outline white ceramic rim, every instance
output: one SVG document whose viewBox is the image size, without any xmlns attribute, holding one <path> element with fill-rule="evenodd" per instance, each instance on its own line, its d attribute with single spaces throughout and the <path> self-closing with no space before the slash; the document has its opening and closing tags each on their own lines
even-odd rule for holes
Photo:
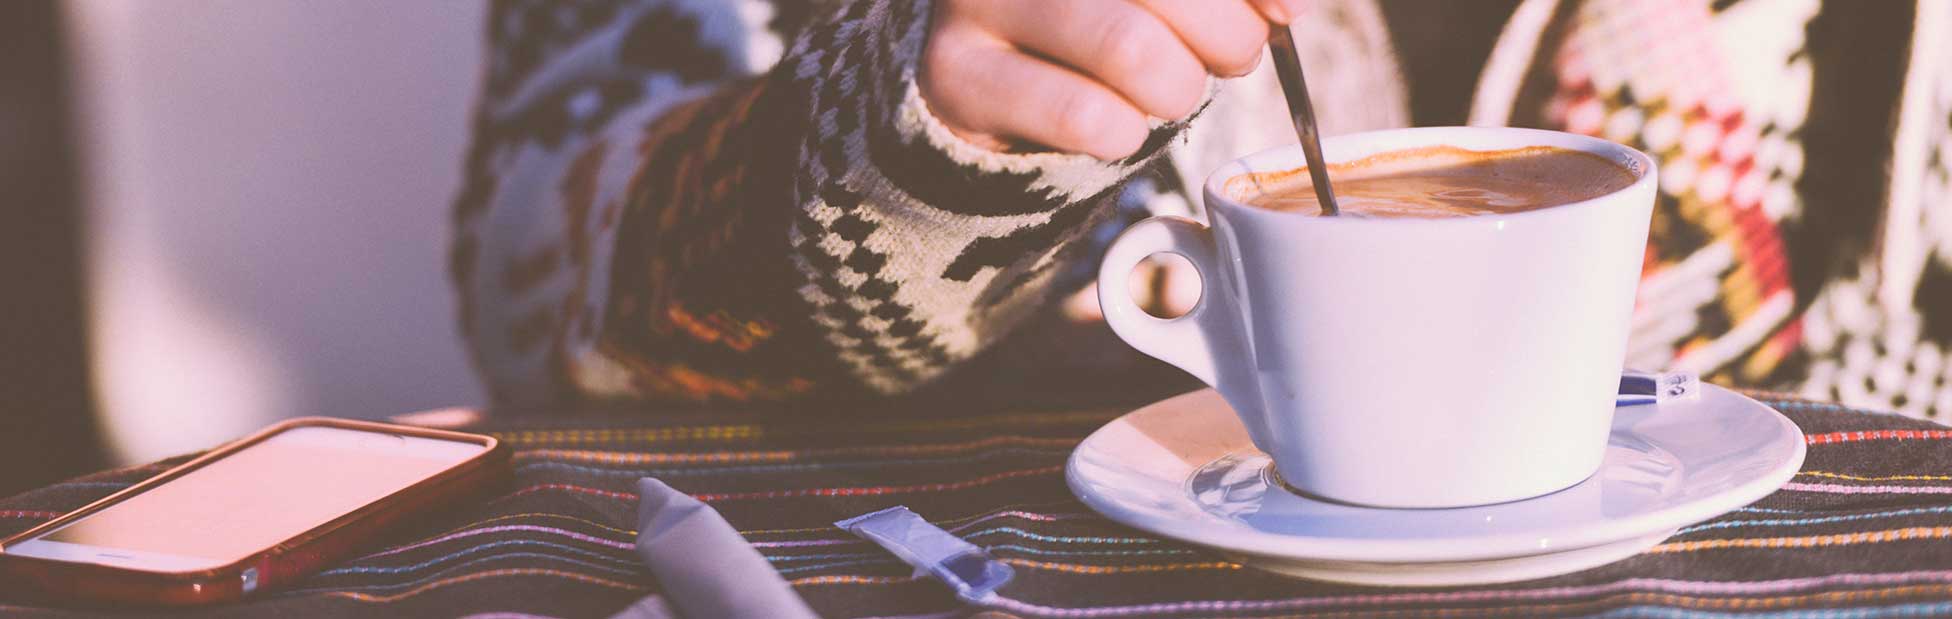
<svg viewBox="0 0 1952 619">
<path fill-rule="evenodd" d="M 1705 521 L 1774 493 L 1800 470 L 1807 450 L 1801 429 L 1773 408 L 1718 386 L 1705 384 L 1701 401 L 1682 403 L 1667 414 L 1690 415 L 1699 407 L 1729 407 L 1729 414 L 1767 415 L 1782 432 L 1766 452 L 1787 454 L 1774 467 L 1730 489 L 1689 502 L 1622 518 L 1609 518 L 1526 533 L 1472 537 L 1389 540 L 1369 538 L 1318 538 L 1269 533 L 1230 524 L 1201 510 L 1185 491 L 1174 495 L 1187 503 L 1187 510 L 1205 517 L 1189 519 L 1157 519 L 1084 491 L 1087 486 L 1080 472 L 1080 454 L 1103 429 L 1087 437 L 1067 460 L 1066 481 L 1073 494 L 1090 507 L 1113 521 L 1161 536 L 1243 554 L 1316 560 L 1382 563 L 1419 563 L 1482 560 L 1531 556 L 1600 545 Z M 1540 538 L 1552 540 L 1550 548 L 1539 548 Z"/>
</svg>

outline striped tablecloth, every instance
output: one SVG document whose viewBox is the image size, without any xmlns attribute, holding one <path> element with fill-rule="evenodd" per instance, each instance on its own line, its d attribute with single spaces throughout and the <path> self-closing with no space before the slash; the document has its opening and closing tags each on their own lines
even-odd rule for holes
<svg viewBox="0 0 1952 619">
<path fill-rule="evenodd" d="M 1952 616 L 1952 432 L 1927 422 L 1797 400 L 1763 397 L 1805 429 L 1810 446 L 1806 467 L 1783 491 L 1722 518 L 1692 527 L 1644 554 L 1601 568 L 1558 578 L 1490 587 L 1450 589 L 1373 589 L 1291 580 L 1247 569 L 1197 548 L 1148 536 L 1097 517 L 1070 496 L 1060 471 L 1075 442 L 1126 408 L 867 422 L 857 418 L 676 415 L 585 416 L 535 423 L 509 417 L 481 426 L 517 447 L 518 482 L 507 494 L 483 503 L 454 506 L 356 559 L 317 575 L 296 589 L 270 593 L 245 604 L 199 610 L 196 616 L 603 617 L 658 589 L 633 556 L 634 479 L 652 475 L 720 509 L 823 616 L 959 616 L 975 613 L 883 552 L 828 525 L 838 519 L 901 503 L 1015 566 L 1018 576 L 989 610 L 1024 617 L 1276 616 L 1389 617 L 1415 616 L 1802 617 Z M 88 476 L 0 501 L 0 535 L 19 531 L 160 470 L 160 463 Z M 94 613 L 9 605 L 0 597 L 0 616 L 90 616 Z"/>
</svg>

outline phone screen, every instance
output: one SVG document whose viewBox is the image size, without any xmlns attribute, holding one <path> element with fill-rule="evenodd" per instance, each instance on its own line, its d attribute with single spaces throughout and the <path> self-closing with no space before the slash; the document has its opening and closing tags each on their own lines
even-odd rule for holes
<svg viewBox="0 0 1952 619">
<path fill-rule="evenodd" d="M 485 445 L 331 427 L 301 426 L 278 433 L 239 451 L 57 529 L 5 549 L 10 553 L 174 571 L 217 567 L 240 560 L 428 478 L 487 450 Z"/>
</svg>

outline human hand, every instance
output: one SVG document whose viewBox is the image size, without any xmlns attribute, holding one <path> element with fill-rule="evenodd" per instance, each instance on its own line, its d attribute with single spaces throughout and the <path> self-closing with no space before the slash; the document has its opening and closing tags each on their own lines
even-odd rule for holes
<svg viewBox="0 0 1952 619">
<path fill-rule="evenodd" d="M 1303 0 L 936 0 L 930 34 L 920 65 L 919 87 L 932 112 L 961 138 L 998 151 L 1020 142 L 1112 160 L 1135 154 L 1149 133 L 1147 118 L 1180 119 L 1192 113 L 1205 94 L 1207 76 L 1243 76 L 1257 66 L 1269 33 L 1268 22 L 1286 24 L 1302 11 Z"/>
</svg>

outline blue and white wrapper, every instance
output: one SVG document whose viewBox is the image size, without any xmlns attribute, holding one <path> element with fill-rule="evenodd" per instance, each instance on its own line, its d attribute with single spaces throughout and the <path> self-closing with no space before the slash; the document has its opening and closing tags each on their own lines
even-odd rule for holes
<svg viewBox="0 0 1952 619">
<path fill-rule="evenodd" d="M 930 576 L 950 586 L 961 599 L 973 603 L 983 603 L 1012 578 L 1015 573 L 1011 567 L 993 559 L 982 549 L 930 523 L 904 506 L 897 506 L 835 522 L 836 526 L 874 542 L 890 551 L 914 568 L 917 576 Z"/>
</svg>

